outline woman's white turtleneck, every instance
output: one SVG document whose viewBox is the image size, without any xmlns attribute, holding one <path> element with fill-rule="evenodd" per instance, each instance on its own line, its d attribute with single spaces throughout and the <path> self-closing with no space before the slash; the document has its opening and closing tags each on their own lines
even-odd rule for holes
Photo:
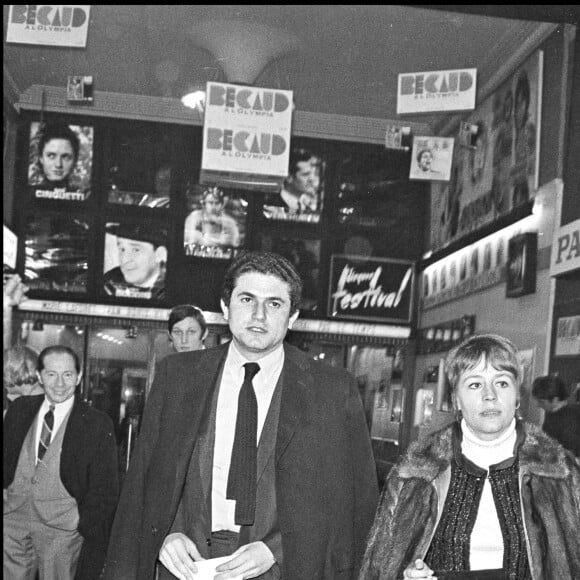
<svg viewBox="0 0 580 580">
<path fill-rule="evenodd" d="M 500 524 L 494 502 L 489 478 L 486 478 L 484 485 L 476 519 L 470 539 L 470 570 L 493 569 L 500 569 L 503 565 L 503 541 Z M 463 436 L 461 448 L 463 455 L 475 464 L 483 469 L 488 470 L 490 465 L 497 464 L 513 456 L 516 438 L 515 419 L 513 419 L 507 430 L 496 439 L 489 441 L 480 439 L 467 425 L 463 418 L 461 425 Z"/>
</svg>

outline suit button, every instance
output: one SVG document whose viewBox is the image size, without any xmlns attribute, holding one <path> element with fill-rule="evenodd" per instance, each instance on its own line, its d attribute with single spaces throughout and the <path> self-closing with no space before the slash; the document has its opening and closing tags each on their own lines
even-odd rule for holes
<svg viewBox="0 0 580 580">
<path fill-rule="evenodd" d="M 211 539 L 209 538 L 207 538 L 206 541 L 207 546 L 211 546 L 212 544 Z"/>
<path fill-rule="evenodd" d="M 158 529 L 154 526 L 151 527 L 151 532 L 153 536 L 157 535 L 158 531 Z"/>
</svg>

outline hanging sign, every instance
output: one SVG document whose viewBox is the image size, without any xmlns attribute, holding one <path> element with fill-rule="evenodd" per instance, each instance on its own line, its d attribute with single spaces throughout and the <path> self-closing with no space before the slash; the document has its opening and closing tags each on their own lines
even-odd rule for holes
<svg viewBox="0 0 580 580">
<path fill-rule="evenodd" d="M 9 5 L 9 13 L 6 42 L 39 45 L 77 47 L 86 48 L 90 11 L 90 5 Z"/>
<path fill-rule="evenodd" d="M 558 318 L 554 356 L 576 356 L 580 355 L 580 316 L 573 316 L 569 317 Z"/>
<path fill-rule="evenodd" d="M 412 262 L 400 260 L 371 258 L 361 256 L 333 255 L 331 259 L 330 284 L 327 314 L 329 318 L 339 318 L 390 322 L 409 323 L 411 318 L 411 311 L 414 267 Z"/>
<path fill-rule="evenodd" d="M 476 89 L 476 68 L 466 69 L 408 73 L 398 74 L 397 114 L 446 111 L 471 110 L 475 109 Z"/>
<path fill-rule="evenodd" d="M 563 226 L 556 230 L 552 244 L 551 261 L 550 276 L 557 276 L 569 272 L 580 269 L 580 220 L 576 220 Z"/>
<path fill-rule="evenodd" d="M 213 82 L 208 82 L 207 87 L 204 119 L 202 164 L 200 180 L 202 184 L 220 185 L 224 187 L 272 191 L 279 191 L 283 180 L 288 175 L 292 113 L 292 91 L 269 89 Z"/>
</svg>

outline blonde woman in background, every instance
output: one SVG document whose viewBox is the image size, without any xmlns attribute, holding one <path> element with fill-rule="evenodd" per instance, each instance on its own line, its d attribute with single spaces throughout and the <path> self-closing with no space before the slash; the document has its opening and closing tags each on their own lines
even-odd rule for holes
<svg viewBox="0 0 580 580">
<path fill-rule="evenodd" d="M 19 397 L 44 394 L 44 390 L 38 381 L 38 377 L 36 373 L 36 362 L 38 358 L 38 354 L 32 349 L 26 346 L 19 345 L 8 348 L 4 351 L 4 414 L 13 400 Z"/>
</svg>

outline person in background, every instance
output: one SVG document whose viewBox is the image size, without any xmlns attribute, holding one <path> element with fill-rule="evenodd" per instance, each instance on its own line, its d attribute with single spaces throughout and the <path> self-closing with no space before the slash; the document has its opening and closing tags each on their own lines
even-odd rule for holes
<svg viewBox="0 0 580 580">
<path fill-rule="evenodd" d="M 53 123 L 43 125 L 38 145 L 38 166 L 42 175 L 42 182 L 37 186 L 41 189 L 60 189 L 69 190 L 71 186 L 71 178 L 78 160 L 80 145 L 79 139 L 67 124 Z"/>
<path fill-rule="evenodd" d="M 36 372 L 38 355 L 33 349 L 23 345 L 18 345 L 4 350 L 3 369 L 3 375 L 4 389 L 6 393 L 7 405 L 4 409 L 4 414 L 11 403 L 20 396 L 44 395 L 44 391 L 40 383 Z"/>
<path fill-rule="evenodd" d="M 524 423 L 517 417 L 523 373 L 515 346 L 506 338 L 491 334 L 471 336 L 450 352 L 446 360 L 446 372 L 458 421 L 437 432 L 415 442 L 388 475 L 371 532 L 360 576 L 361 580 L 391 580 L 438 577 L 471 578 L 533 580 L 580 578 L 580 467 L 566 450 L 535 425 Z"/>
<path fill-rule="evenodd" d="M 207 325 L 205 319 L 201 310 L 195 306 L 186 304 L 176 306 L 171 309 L 168 321 L 168 329 L 169 339 L 175 352 L 184 352 L 202 349 L 204 348 L 204 341 L 208 333 Z"/>
<path fill-rule="evenodd" d="M 167 260 L 167 231 L 152 224 L 143 224 L 115 224 L 107 227 L 107 232 L 117 237 L 117 243 L 119 266 L 108 270 L 104 275 L 104 288 L 107 293 L 116 296 L 151 299 L 164 299 L 166 294 L 165 285 L 165 267 Z"/>
<path fill-rule="evenodd" d="M 33 579 L 38 571 L 40 580 L 91 580 L 99 577 L 105 556 L 110 528 L 118 496 L 117 452 L 112 421 L 109 416 L 74 397 L 82 376 L 79 358 L 73 350 L 64 346 L 48 346 L 38 356 L 38 376 L 46 394 L 19 398 L 12 403 L 5 416 L 3 438 L 3 482 L 4 486 L 3 567 L 4 579 Z"/>
<path fill-rule="evenodd" d="M 355 579 L 377 500 L 377 479 L 368 430 L 355 380 L 348 372 L 314 360 L 282 340 L 297 318 L 303 283 L 291 263 L 280 255 L 266 252 L 247 252 L 234 260 L 225 275 L 221 306 L 234 339 L 214 348 L 166 357 L 160 364 L 146 407 L 141 431 L 128 472 L 115 519 L 104 571 L 104 580 L 152 580 L 156 573 L 156 561 L 160 559 L 159 578 L 195 579 L 199 559 L 229 557 L 217 569 L 216 579 L 248 578 L 296 580 L 315 579 L 350 580 Z"/>
<path fill-rule="evenodd" d="M 534 381 L 532 387 L 532 393 L 538 404 L 545 412 L 544 422 L 542 427 L 545 432 L 556 440 L 564 447 L 572 452 L 576 457 L 580 457 L 580 406 L 568 403 L 568 395 L 565 383 L 561 378 L 555 375 L 539 376 Z"/>
</svg>

